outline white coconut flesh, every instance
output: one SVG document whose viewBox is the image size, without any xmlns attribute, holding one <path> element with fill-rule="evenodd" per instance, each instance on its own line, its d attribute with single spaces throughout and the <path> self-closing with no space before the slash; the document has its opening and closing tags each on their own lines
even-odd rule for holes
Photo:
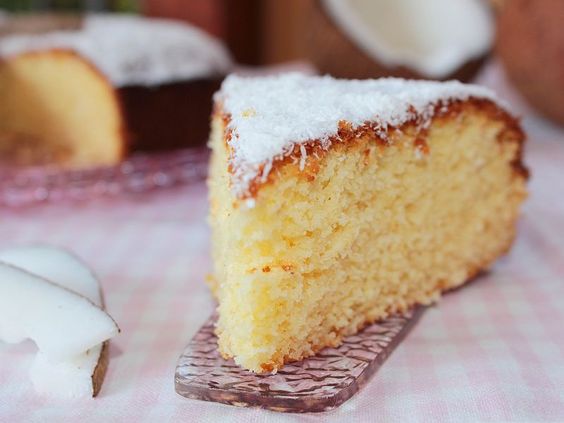
<svg viewBox="0 0 564 423">
<path fill-rule="evenodd" d="M 98 306 L 102 306 L 102 302 L 101 289 L 98 281 L 91 270 L 73 255 L 65 250 L 59 248 L 48 246 L 24 246 L 22 247 L 16 247 L 0 250 L 0 262 L 4 262 L 23 269 L 29 272 L 44 278 L 87 298 Z"/>
<path fill-rule="evenodd" d="M 485 0 L 321 0 L 331 18 L 350 39 L 376 62 L 391 68 L 401 66 L 416 72 L 425 77 L 438 79 L 447 77 L 455 72 L 468 62 L 481 57 L 489 51 L 492 45 L 494 36 L 494 23 L 490 8 Z"/>
<path fill-rule="evenodd" d="M 29 372 L 35 390 L 41 395 L 60 398 L 71 398 L 92 397 L 94 394 L 94 386 L 93 375 L 99 363 L 102 352 L 102 343 L 85 352 L 65 361 L 55 362 L 50 361 L 46 355 L 40 352 L 36 354 Z"/>
<path fill-rule="evenodd" d="M 86 298 L 47 280 L 16 267 L 0 262 L 0 338 L 8 342 L 18 342 L 29 338 L 35 341 L 39 349 L 52 360 L 62 360 L 73 357 L 114 336 L 118 331 L 117 325 L 106 312 Z"/>
<path fill-rule="evenodd" d="M 89 268 L 73 255 L 64 250 L 47 246 L 14 247 L 0 252 L 0 261 L 16 266 L 36 275 L 51 281 L 57 281 L 57 284 L 87 298 L 99 307 L 103 306 L 101 287 L 97 279 Z M 86 351 L 63 361 L 51 361 L 45 353 L 38 351 L 29 373 L 35 389 L 40 394 L 65 398 L 92 396 L 94 389 L 92 376 L 99 363 L 103 344 L 99 344 Z"/>
</svg>

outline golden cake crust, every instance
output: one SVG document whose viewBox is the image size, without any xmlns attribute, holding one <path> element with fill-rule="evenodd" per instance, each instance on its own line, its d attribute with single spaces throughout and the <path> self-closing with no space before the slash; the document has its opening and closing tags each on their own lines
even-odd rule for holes
<svg viewBox="0 0 564 423">
<path fill-rule="evenodd" d="M 258 175 L 252 179 L 247 190 L 240 199 L 255 199 L 262 186 L 273 183 L 276 179 L 278 174 L 277 169 L 290 164 L 297 165 L 303 153 L 301 148 L 305 148 L 308 159 L 302 172 L 302 178 L 312 181 L 318 171 L 321 158 L 333 148 L 341 144 L 351 144 L 356 142 L 365 135 L 372 136 L 380 148 L 386 148 L 393 144 L 390 140 L 391 136 L 394 132 L 406 132 L 415 131 L 418 135 L 413 147 L 425 155 L 428 151 L 425 140 L 427 125 L 423 125 L 421 117 L 406 122 L 399 127 L 389 126 L 386 136 L 382 136 L 381 131 L 369 122 L 357 128 L 353 129 L 351 124 L 345 121 L 340 121 L 338 133 L 329 138 L 329 148 L 324 148 L 320 140 L 316 139 L 295 145 L 291 153 L 274 159 L 267 175 L 263 175 L 265 166 L 261 165 Z M 446 105 L 436 105 L 433 112 L 433 120 L 445 118 L 452 118 L 469 109 L 478 110 L 488 115 L 491 119 L 503 121 L 506 126 L 504 133 L 499 135 L 499 142 L 515 142 L 519 145 L 517 157 L 511 164 L 516 174 L 528 179 L 530 172 L 523 162 L 524 144 L 526 139 L 525 134 L 516 118 L 489 99 L 472 98 L 468 100 L 455 100 Z M 230 114 L 223 111 L 220 103 L 216 103 L 214 109 L 214 115 L 221 116 L 225 128 L 227 128 L 231 120 Z M 225 146 L 228 151 L 232 150 L 232 143 L 236 142 L 232 136 L 232 131 L 226 130 L 224 137 Z M 228 170 L 231 174 L 235 173 L 233 167 L 230 163 Z"/>
</svg>

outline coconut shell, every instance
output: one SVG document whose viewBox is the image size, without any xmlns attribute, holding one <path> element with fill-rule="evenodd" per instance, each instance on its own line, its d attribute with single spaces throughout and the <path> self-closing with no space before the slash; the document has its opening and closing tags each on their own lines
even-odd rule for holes
<svg viewBox="0 0 564 423">
<path fill-rule="evenodd" d="M 353 42 L 330 16 L 320 0 L 312 0 L 310 7 L 310 23 L 306 50 L 308 57 L 321 72 L 330 74 L 336 77 L 349 78 L 374 78 L 390 76 L 413 79 L 428 79 L 430 78 L 406 67 L 391 67 L 380 63 Z M 468 61 L 456 71 L 446 76 L 442 80 L 455 79 L 466 81 L 472 79 L 480 69 L 489 55 L 489 53 L 479 58 Z"/>
<path fill-rule="evenodd" d="M 490 0 L 490 2 L 495 12 L 499 12 L 504 6 L 507 1 L 508 0 Z"/>
<path fill-rule="evenodd" d="M 109 364 L 109 340 L 104 342 L 103 341 L 97 364 L 93 371 L 91 379 L 92 381 L 92 397 L 96 397 L 99 393 L 103 384 L 105 377 Z M 106 305 L 104 295 L 102 289 L 102 287 L 99 283 L 99 290 L 102 302 L 101 305 L 104 310 L 106 310 Z"/>
<path fill-rule="evenodd" d="M 497 51 L 504 65 L 509 78 L 530 104 L 542 114 L 558 123 L 564 125 L 564 32 L 562 26 L 564 22 L 564 0 L 512 0 L 504 3 L 498 15 L 498 31 L 496 45 Z"/>
<path fill-rule="evenodd" d="M 96 397 L 100 391 L 106 374 L 109 362 L 109 341 L 105 341 L 102 345 L 99 358 L 97 365 L 94 370 L 92 376 L 92 381 L 93 397 Z"/>
</svg>

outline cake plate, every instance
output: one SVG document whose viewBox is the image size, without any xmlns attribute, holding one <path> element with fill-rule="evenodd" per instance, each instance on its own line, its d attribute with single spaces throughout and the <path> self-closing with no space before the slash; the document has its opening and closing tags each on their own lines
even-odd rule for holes
<svg viewBox="0 0 564 423">
<path fill-rule="evenodd" d="M 316 355 L 302 361 L 288 364 L 275 374 L 258 375 L 243 369 L 230 360 L 223 359 L 217 349 L 217 338 L 214 332 L 217 316 L 213 315 L 196 334 L 187 346 L 180 357 L 176 368 L 175 381 L 176 393 L 188 398 L 215 402 L 244 407 L 257 407 L 275 411 L 303 413 L 327 411 L 337 407 L 350 398 L 366 384 L 418 320 L 425 308 L 420 307 L 402 316 L 393 316 L 385 320 L 372 324 L 357 334 L 346 338 L 339 348 L 325 348 Z"/>
<path fill-rule="evenodd" d="M 54 166 L 43 166 L 23 167 L 0 163 L 0 206 L 18 207 L 53 201 L 76 200 L 84 200 L 102 196 L 141 193 L 156 189 L 200 181 L 206 177 L 209 154 L 207 148 L 196 148 L 157 153 L 136 153 L 117 166 L 67 170 Z"/>
</svg>

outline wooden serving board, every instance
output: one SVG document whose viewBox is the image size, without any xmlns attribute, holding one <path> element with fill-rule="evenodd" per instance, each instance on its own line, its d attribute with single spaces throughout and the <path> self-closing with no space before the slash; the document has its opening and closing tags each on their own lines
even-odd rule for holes
<svg viewBox="0 0 564 423">
<path fill-rule="evenodd" d="M 184 397 L 245 407 L 256 407 L 285 412 L 323 412 L 337 407 L 350 398 L 366 384 L 418 320 L 425 308 L 420 307 L 403 316 L 394 316 L 369 326 L 359 333 L 346 338 L 339 348 L 326 348 L 316 355 L 302 361 L 288 364 L 275 374 L 258 375 L 243 369 L 230 360 L 223 359 L 217 351 L 217 338 L 214 332 L 216 316 L 212 316 L 196 334 L 187 346 L 179 359 L 175 376 L 176 392 Z"/>
</svg>

